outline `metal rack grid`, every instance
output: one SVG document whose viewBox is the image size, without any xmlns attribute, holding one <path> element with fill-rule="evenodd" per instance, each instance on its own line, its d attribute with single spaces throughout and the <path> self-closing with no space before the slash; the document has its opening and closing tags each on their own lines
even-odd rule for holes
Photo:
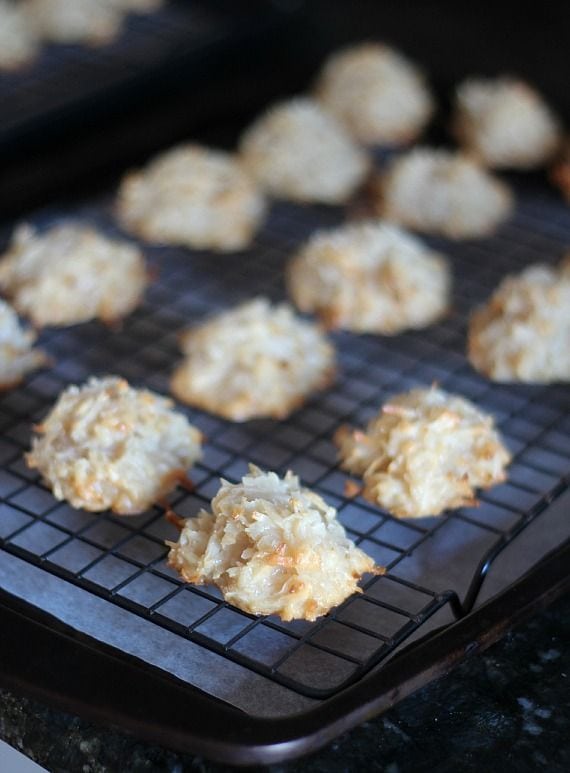
<svg viewBox="0 0 570 773">
<path fill-rule="evenodd" d="M 179 357 L 175 340 L 180 329 L 210 313 L 262 292 L 275 299 L 283 297 L 283 267 L 292 250 L 316 228 L 340 223 L 343 213 L 331 208 L 274 205 L 268 222 L 251 249 L 240 255 L 212 255 L 171 248 L 144 248 L 160 274 L 143 303 L 118 332 L 93 323 L 45 333 L 41 342 L 55 359 L 55 367 L 32 377 L 25 386 L 0 397 L 0 545 L 3 549 L 216 652 L 307 696 L 325 699 L 371 670 L 444 606 L 458 618 L 472 609 L 487 571 L 502 550 L 568 486 L 570 474 L 570 390 L 562 386 L 543 387 L 494 385 L 473 372 L 463 355 L 468 309 L 488 296 L 503 275 L 538 260 L 555 262 L 570 239 L 570 211 L 546 190 L 521 188 L 518 215 L 491 240 L 451 244 L 430 240 L 452 258 L 456 278 L 454 314 L 433 327 L 392 338 L 335 333 L 341 369 L 337 383 L 284 422 L 254 421 L 239 426 L 192 409 L 182 409 L 207 435 L 204 460 L 192 470 L 195 492 L 177 491 L 171 500 L 176 513 L 191 517 L 217 492 L 219 476 L 235 481 L 244 473 L 248 460 L 283 473 L 288 467 L 336 507 L 350 537 L 389 571 L 365 583 L 364 590 L 315 623 L 282 623 L 276 618 L 256 618 L 224 603 L 216 589 L 184 585 L 165 564 L 165 540 L 176 536 L 159 507 L 130 519 L 84 513 L 56 501 L 23 462 L 22 452 L 29 447 L 30 425 L 42 417 L 67 383 L 80 382 L 92 374 L 118 373 L 139 384 L 167 393 L 169 373 Z M 514 456 L 507 482 L 481 494 L 479 508 L 463 508 L 439 518 L 398 520 L 362 499 L 344 497 L 345 475 L 337 469 L 331 437 L 340 423 L 364 424 L 389 394 L 436 381 L 492 412 Z M 429 551 L 426 571 L 420 579 L 408 570 L 414 560 L 435 546 L 448 561 L 449 575 L 430 582 Z M 115 231 L 108 200 L 87 204 L 77 214 L 111 233 Z M 458 567 L 454 548 L 458 538 L 468 547 L 469 567 Z M 50 222 L 61 217 L 60 210 L 42 212 L 35 222 Z"/>
<path fill-rule="evenodd" d="M 0 143 L 20 139 L 23 132 L 34 130 L 63 111 L 83 109 L 86 105 L 103 98 L 106 103 L 113 90 L 126 86 L 131 87 L 136 78 L 154 76 L 157 70 L 181 56 L 202 55 L 208 47 L 226 38 L 235 28 L 235 21 L 224 17 L 213 8 L 194 2 L 178 2 L 171 0 L 160 9 L 148 14 L 129 14 L 125 19 L 117 38 L 105 45 L 93 47 L 75 44 L 44 44 L 36 59 L 27 66 L 13 71 L 0 71 L 0 96 L 3 108 L 0 117 Z"/>
</svg>

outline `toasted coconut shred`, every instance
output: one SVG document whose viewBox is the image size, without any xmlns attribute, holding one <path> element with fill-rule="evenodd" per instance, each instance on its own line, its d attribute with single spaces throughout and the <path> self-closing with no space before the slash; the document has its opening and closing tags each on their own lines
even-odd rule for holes
<svg viewBox="0 0 570 773">
<path fill-rule="evenodd" d="M 172 401 L 146 390 L 135 390 L 123 378 L 109 377 L 103 379 L 92 378 L 82 387 L 70 386 L 62 393 L 51 412 L 36 430 L 39 436 L 33 439 L 31 452 L 26 457 L 28 467 L 39 470 L 57 500 L 67 500 L 73 507 L 94 511 L 110 510 L 121 515 L 141 513 L 174 488 L 186 471 L 201 455 L 201 433 L 189 423 L 183 415 L 172 410 Z"/>
<path fill-rule="evenodd" d="M 4 301 L 0 299 L 0 389 L 6 389 L 17 385 L 25 375 L 47 364 L 47 357 L 42 351 L 32 348 L 37 336 L 33 331 L 23 329 L 14 310 Z"/>
<path fill-rule="evenodd" d="M 224 312 L 202 325 L 183 334 L 180 345 L 186 357 L 173 375 L 171 386 L 174 395 L 182 401 L 235 421 L 245 421 L 255 417 L 284 418 L 303 403 L 312 392 L 327 387 L 335 377 L 335 351 L 317 326 L 296 316 L 288 304 L 271 305 L 266 298 L 257 298 L 229 311 Z"/>
<path fill-rule="evenodd" d="M 315 94 L 322 107 L 331 112 L 355 139 L 367 144 L 382 144 L 397 145 L 412 141 L 421 131 L 433 113 L 434 103 L 421 71 L 399 52 L 383 44 L 367 43 L 347 48 L 333 54 L 326 62 L 317 80 Z"/>
<path fill-rule="evenodd" d="M 505 469 L 511 458 L 494 427 L 494 419 L 480 411 L 469 401 L 436 388 L 415 390 L 392 397 L 363 431 L 344 427 L 337 431 L 335 438 L 339 451 L 342 468 L 363 478 L 363 496 L 399 517 L 418 517 L 439 514 L 445 510 L 475 504 L 474 495 L 476 488 L 488 488 L 505 480 Z"/>
<path fill-rule="evenodd" d="M 120 186 L 118 197 L 118 212 L 120 220 L 126 229 L 149 241 L 219 251 L 234 251 L 247 248 L 265 216 L 265 201 L 256 183 L 236 156 L 190 143 L 175 147 L 155 157 L 143 169 L 127 174 Z"/>
<path fill-rule="evenodd" d="M 513 199 L 509 187 L 465 154 L 430 148 L 417 148 L 402 155 L 391 164 L 386 174 L 380 178 L 376 209 L 380 215 L 411 229 L 437 234 L 456 239 L 482 237 L 490 234 L 512 213 Z"/>
<path fill-rule="evenodd" d="M 347 200 L 363 180 L 369 169 L 369 160 L 363 151 L 357 147 L 336 119 L 321 109 L 315 101 L 307 98 L 297 98 L 274 105 L 248 128 L 240 140 L 240 155 L 248 169 L 270 195 L 299 202 L 319 202 L 327 204 L 340 204 Z"/>
<path fill-rule="evenodd" d="M 488 302 L 478 309 L 471 317 L 468 335 L 468 356 L 474 367 L 495 381 L 512 382 L 548 383 L 559 381 L 570 381 L 570 255 L 557 267 L 538 264 L 528 267 L 518 275 L 506 276 Z"/>
<path fill-rule="evenodd" d="M 524 81 L 504 76 L 499 78 L 471 78 L 459 85 L 456 95 L 456 110 L 454 122 L 454 130 L 460 142 L 485 164 L 495 168 L 510 168 L 529 169 L 538 167 L 548 162 L 559 147 L 561 139 L 561 127 L 558 119 L 546 104 L 539 93 Z"/>
<path fill-rule="evenodd" d="M 357 583 L 363 574 L 384 572 L 347 537 L 343 527 L 336 519 L 336 510 L 316 494 L 300 486 L 298 477 L 289 471 L 282 479 L 273 472 L 263 472 L 252 464 L 248 472 L 237 485 L 221 480 L 221 488 L 212 501 L 212 512 L 202 511 L 194 518 L 188 518 L 177 543 L 170 543 L 169 565 L 181 574 L 186 581 L 196 584 L 211 583 L 220 588 L 226 601 L 247 612 L 260 615 L 278 615 L 285 621 L 296 619 L 314 620 L 359 590 Z"/>
<path fill-rule="evenodd" d="M 148 281 L 144 260 L 140 250 L 132 244 L 107 238 L 93 229 L 79 224 L 66 223 L 53 227 L 40 235 L 32 226 L 23 225 L 16 229 L 9 250 L 0 260 L 0 289 L 8 296 L 19 313 L 29 318 L 37 327 L 70 325 L 98 318 L 110 323 L 118 320 L 130 313 L 140 302 Z"/>
<path fill-rule="evenodd" d="M 291 261 L 288 271 L 288 285 L 291 296 L 301 311 L 315 313 L 331 328 L 337 327 L 355 331 L 394 334 L 406 329 L 425 327 L 444 315 L 449 306 L 451 275 L 446 259 L 423 245 L 421 241 L 395 226 L 377 221 L 370 221 L 316 233 Z"/>
</svg>

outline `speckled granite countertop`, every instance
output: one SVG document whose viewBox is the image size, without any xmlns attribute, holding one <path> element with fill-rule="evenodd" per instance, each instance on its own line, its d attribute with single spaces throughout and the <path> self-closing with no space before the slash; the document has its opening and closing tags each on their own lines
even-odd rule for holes
<svg viewBox="0 0 570 773">
<path fill-rule="evenodd" d="M 384 771 L 388 773 L 427 771 L 495 771 L 520 773 L 543 770 L 566 773 L 570 768 L 570 599 L 567 595 L 485 652 L 464 663 L 452 673 L 412 695 L 389 712 L 356 728 L 319 752 L 305 759 L 269 768 L 274 772 Z M 221 771 L 229 768 L 138 741 L 118 732 L 100 728 L 7 691 L 0 691 L 0 737 L 55 773 L 181 773 L 188 771 Z"/>
</svg>

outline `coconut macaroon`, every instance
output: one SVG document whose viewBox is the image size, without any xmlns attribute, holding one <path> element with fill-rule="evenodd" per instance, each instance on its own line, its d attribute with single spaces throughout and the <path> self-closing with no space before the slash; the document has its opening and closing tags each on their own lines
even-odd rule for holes
<svg viewBox="0 0 570 773">
<path fill-rule="evenodd" d="M 30 20 L 24 11 L 21 5 L 8 0 L 0 0 L 0 70 L 16 70 L 29 64 L 37 55 L 39 48 L 39 38 Z"/>
<path fill-rule="evenodd" d="M 398 51 L 380 43 L 365 43 L 344 49 L 332 55 L 326 62 L 316 82 L 315 94 L 321 105 L 338 119 L 355 139 L 366 144 L 398 145 L 410 142 L 419 135 L 433 113 L 434 103 L 424 77 L 420 70 Z"/>
<path fill-rule="evenodd" d="M 193 144 L 186 144 L 172 149 L 157 156 L 142 170 L 129 173 L 120 186 L 118 197 L 118 212 L 120 220 L 126 229 L 148 241 L 221 251 L 238 251 L 248 246 L 260 225 L 265 213 L 265 202 L 255 182 L 235 156 Z"/>
<path fill-rule="evenodd" d="M 298 477 L 289 471 L 284 478 L 250 465 L 249 473 L 237 485 L 221 480 L 221 487 L 211 503 L 212 513 L 202 510 L 197 517 L 186 520 L 177 543 L 168 543 L 171 548 L 167 562 L 188 582 L 196 584 L 212 583 L 221 590 L 226 601 L 251 614 L 280 616 L 283 621 L 302 619 L 312 621 L 360 590 L 357 584 L 363 573 L 383 573 L 372 559 L 347 538 L 343 526 L 336 520 L 336 510 L 315 493 L 300 486 Z"/>
<path fill-rule="evenodd" d="M 187 331 L 180 339 L 185 358 L 172 377 L 171 390 L 179 400 L 234 421 L 244 421 L 259 417 L 284 418 L 303 403 L 313 391 L 326 388 L 333 381 L 335 370 L 335 356 L 333 347 L 314 324 L 298 318 L 288 304 L 271 305 L 266 298 L 256 298 Z"/>
<path fill-rule="evenodd" d="M 296 98 L 275 105 L 255 121 L 253 125 L 243 134 L 240 143 L 241 156 L 247 167 L 267 192 L 276 197 L 301 202 L 318 202 L 328 204 L 342 204 L 363 181 L 370 165 L 366 155 L 355 145 L 335 118 L 324 112 L 315 101 L 307 98 Z"/>
<path fill-rule="evenodd" d="M 29 373 L 47 364 L 47 357 L 42 351 L 32 348 L 36 338 L 35 332 L 22 329 L 15 311 L 6 302 L 0 299 L 0 390 L 8 389 L 16 385 Z"/>
<path fill-rule="evenodd" d="M 363 496 L 399 517 L 417 517 L 440 514 L 443 510 L 474 504 L 474 489 L 490 487 L 505 480 L 505 469 L 511 458 L 494 427 L 494 418 L 483 413 L 467 400 L 435 388 L 414 390 L 392 397 L 369 423 L 365 431 L 342 427 L 336 432 L 335 441 L 339 449 L 342 468 L 363 478 Z"/>
<path fill-rule="evenodd" d="M 518 275 L 506 276 L 488 302 L 478 309 L 471 317 L 468 334 L 468 356 L 474 367 L 493 380 L 503 382 L 549 383 L 559 381 L 570 381 L 570 255 L 557 268 L 539 264 L 528 267 Z"/>
<path fill-rule="evenodd" d="M 497 78 L 470 78 L 457 87 L 455 114 L 453 128 L 459 142 L 482 162 L 490 167 L 528 169 L 539 167 L 547 163 L 557 150 L 561 139 L 561 127 L 558 119 L 543 100 L 540 94 L 524 81 L 505 76 Z"/>
<path fill-rule="evenodd" d="M 390 166 L 387 172 L 379 181 L 376 208 L 380 215 L 415 230 L 442 235 L 454 239 L 484 237 L 494 232 L 500 223 L 510 215 L 513 207 L 513 198 L 509 188 L 466 155 L 438 149 L 424 147 L 415 149 L 397 158 Z"/>
<path fill-rule="evenodd" d="M 125 13 L 114 3 L 107 0 L 23 0 L 23 8 L 39 36 L 51 42 L 81 44 L 92 46 L 100 46 L 110 43 L 119 35 Z"/>
<path fill-rule="evenodd" d="M 51 326 L 66 326 L 98 318 L 108 323 L 116 322 L 126 316 L 139 304 L 148 282 L 144 260 L 139 249 L 132 244 L 107 238 L 90 227 L 73 223 L 63 223 L 40 234 L 30 225 L 23 225 L 16 229 L 9 249 L 0 259 L 0 290 L 8 296 L 19 313 L 29 318 L 36 327 Z"/>
<path fill-rule="evenodd" d="M 317 232 L 293 259 L 288 268 L 288 287 L 292 298 L 300 311 L 316 313 L 328 327 L 391 335 L 409 328 L 422 328 L 432 323 L 445 314 L 449 306 L 451 275 L 446 259 L 426 247 L 416 238 L 393 226 L 376 220 L 341 227 L 333 230 Z"/>
<path fill-rule="evenodd" d="M 40 436 L 33 439 L 31 452 L 26 456 L 28 467 L 39 470 L 56 499 L 68 501 L 73 507 L 93 511 L 111 510 L 120 515 L 136 514 L 144 511 L 174 488 L 185 476 L 186 471 L 201 455 L 201 433 L 189 423 L 183 415 L 172 410 L 173 402 L 147 390 L 135 390 L 123 379 L 116 377 L 92 378 L 82 387 L 70 386 L 62 393 L 51 411 L 36 431 Z"/>
</svg>

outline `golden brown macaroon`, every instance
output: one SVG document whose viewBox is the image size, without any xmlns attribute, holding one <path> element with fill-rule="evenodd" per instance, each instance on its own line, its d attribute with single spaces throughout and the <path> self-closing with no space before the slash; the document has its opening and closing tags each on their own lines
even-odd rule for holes
<svg viewBox="0 0 570 773">
<path fill-rule="evenodd" d="M 36 327 L 71 325 L 98 318 L 108 323 L 116 322 L 129 314 L 140 302 L 149 280 L 142 254 L 136 245 L 111 239 L 84 225 L 64 222 L 40 234 L 30 225 L 23 225 L 16 229 L 9 249 L 0 259 L 0 289 L 11 301 L 20 314 L 29 318 Z"/>
<path fill-rule="evenodd" d="M 494 78 L 469 78 L 457 87 L 455 103 L 454 133 L 462 146 L 484 164 L 493 168 L 533 169 L 545 165 L 557 151 L 561 138 L 560 122 L 537 91 L 524 81 L 506 76 Z"/>
<path fill-rule="evenodd" d="M 220 489 L 212 501 L 212 512 L 203 510 L 195 517 L 186 520 L 177 543 L 170 543 L 169 565 L 181 574 L 186 581 L 197 584 L 212 583 L 221 590 L 226 601 L 251 614 L 280 616 L 283 621 L 302 619 L 312 621 L 360 590 L 357 584 L 364 573 L 380 574 L 384 571 L 345 535 L 344 527 L 336 520 L 336 510 L 309 489 L 301 487 L 297 476 L 289 471 L 284 478 L 250 465 L 250 470 L 237 485 L 222 480 Z"/>
<path fill-rule="evenodd" d="M 173 410 L 172 401 L 147 390 L 135 390 L 123 379 L 116 377 L 92 378 L 82 386 L 70 386 L 61 394 L 52 410 L 36 430 L 39 436 L 34 437 L 31 451 L 26 457 L 28 466 L 39 471 L 56 499 L 68 501 L 73 507 L 97 512 L 109 509 L 120 515 L 130 515 L 143 512 L 173 489 L 185 476 L 186 470 L 201 457 L 201 433 L 187 421 L 184 415 Z"/>
<path fill-rule="evenodd" d="M 502 222 L 508 218 L 513 208 L 513 196 L 508 186 L 470 158 L 462 153 L 424 147 L 407 152 L 395 159 L 384 174 L 378 179 L 375 207 L 379 215 L 411 229 L 458 239 L 482 237 L 492 234 Z"/>
<path fill-rule="evenodd" d="M 23 329 L 14 310 L 4 301 L 0 298 L 0 391 L 16 386 L 27 374 L 47 364 L 48 360 L 46 356 L 42 351 L 32 348 L 37 336 L 33 331 Z"/>
<path fill-rule="evenodd" d="M 468 357 L 475 368 L 493 380 L 503 382 L 549 383 L 559 381 L 570 381 L 570 255 L 557 267 L 538 264 L 528 267 L 518 275 L 507 276 L 486 303 L 474 312 L 470 321 L 468 335 Z"/>
<path fill-rule="evenodd" d="M 364 431 L 344 427 L 337 431 L 335 438 L 339 451 L 342 468 L 363 478 L 363 496 L 399 517 L 419 517 L 439 514 L 448 509 L 473 505 L 475 488 L 488 488 L 505 480 L 505 469 L 511 458 L 494 427 L 494 419 L 463 398 L 433 388 L 415 390 L 392 397 L 371 420 Z"/>
<path fill-rule="evenodd" d="M 335 376 L 335 356 L 333 347 L 315 325 L 296 316 L 288 304 L 271 305 L 266 298 L 256 298 L 233 309 L 222 313 L 201 325 L 186 332 L 181 339 L 181 347 L 186 357 L 174 373 L 171 384 L 172 391 L 179 400 L 234 421 L 244 421 L 261 417 L 284 418 L 297 408 L 315 391 L 326 388 Z"/>
<path fill-rule="evenodd" d="M 266 210 L 265 201 L 257 185 L 236 156 L 194 144 L 186 144 L 171 149 L 155 157 L 141 170 L 128 173 L 122 182 L 118 194 L 118 216 L 125 229 L 150 242 L 179 245 L 200 249 L 207 249 L 226 252 L 242 250 L 248 247 L 261 224 Z"/>
<path fill-rule="evenodd" d="M 272 106 L 247 129 L 240 139 L 240 155 L 247 168 L 269 195 L 302 203 L 320 202 L 326 204 L 343 204 L 363 181 L 369 169 L 369 160 L 362 150 L 356 146 L 336 119 L 321 109 L 316 102 L 308 98 L 295 98 Z"/>
<path fill-rule="evenodd" d="M 348 47 L 335 53 L 327 59 L 316 82 L 315 95 L 321 106 L 335 116 L 355 139 L 366 144 L 399 145 L 413 141 L 421 132 L 433 113 L 434 103 L 424 77 L 420 70 L 399 52 L 383 44 L 371 42 Z"/>
<path fill-rule="evenodd" d="M 397 227 L 380 221 L 371 221 L 348 225 L 314 234 L 291 261 L 287 274 L 289 292 L 298 308 L 303 312 L 316 313 L 328 327 L 391 335 L 409 328 L 422 328 L 434 322 L 446 313 L 450 300 L 451 275 L 446 259 L 423 245 L 421 241 Z"/>
</svg>

